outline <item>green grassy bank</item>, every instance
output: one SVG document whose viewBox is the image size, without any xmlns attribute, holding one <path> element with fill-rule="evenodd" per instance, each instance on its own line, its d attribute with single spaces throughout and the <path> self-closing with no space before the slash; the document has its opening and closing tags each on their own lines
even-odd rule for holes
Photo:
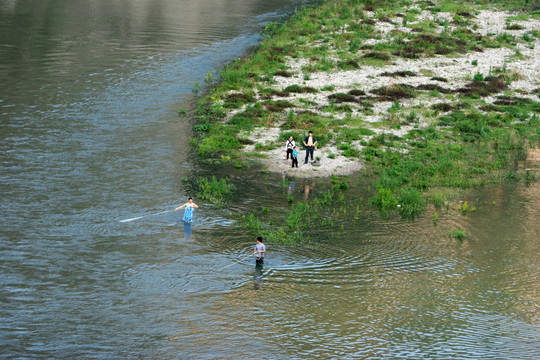
<svg viewBox="0 0 540 360">
<path fill-rule="evenodd" d="M 291 133 L 298 139 L 309 129 L 318 134 L 319 147 L 330 149 L 329 160 L 340 155 L 366 164 L 365 173 L 374 179 L 371 204 L 385 214 L 398 213 L 407 218 L 415 218 L 430 203 L 441 207 L 454 189 L 469 189 L 492 183 L 537 181 L 538 175 L 531 171 L 519 171 L 516 164 L 526 158 L 528 150 L 540 146 L 540 85 L 534 80 L 524 88 L 512 85 L 531 80 L 510 65 L 516 62 L 529 60 L 524 52 L 540 45 L 540 28 L 527 29 L 528 24 L 540 19 L 540 2 L 523 0 L 499 1 L 407 1 L 346 0 L 324 2 L 315 6 L 302 7 L 284 23 L 267 24 L 264 30 L 265 39 L 251 56 L 238 59 L 221 70 L 219 80 L 199 102 L 196 114 L 195 136 L 191 141 L 202 161 L 225 166 L 243 167 L 253 158 L 268 156 L 264 153 L 280 146 Z M 459 79 L 460 83 L 439 74 L 436 68 L 414 70 L 404 67 L 396 71 L 396 65 L 412 62 L 452 61 L 466 56 L 473 73 Z M 366 83 L 356 83 L 344 90 L 339 83 L 326 82 L 318 87 L 309 85 L 324 74 L 359 73 L 378 69 L 378 78 L 388 79 L 388 84 L 366 90 Z M 483 32 L 476 20 L 482 10 L 512 11 L 519 9 L 523 11 L 504 14 L 503 30 Z M 499 49 L 507 54 L 503 64 L 495 64 L 486 71 L 475 71 L 475 57 Z M 315 204 L 296 203 L 291 205 L 291 217 L 280 231 L 302 233 L 295 219 Z M 250 136 L 254 129 L 280 128 L 280 136 L 268 143 L 258 143 Z M 260 219 L 251 216 L 243 220 L 247 227 L 260 232 Z M 339 196 L 347 186 L 332 187 L 331 196 Z M 255 145 L 252 152 L 240 151 L 245 145 Z"/>
</svg>

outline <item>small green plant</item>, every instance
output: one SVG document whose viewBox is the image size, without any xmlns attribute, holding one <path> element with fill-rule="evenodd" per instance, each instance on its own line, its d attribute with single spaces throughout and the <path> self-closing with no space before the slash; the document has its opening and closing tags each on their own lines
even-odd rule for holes
<svg viewBox="0 0 540 360">
<path fill-rule="evenodd" d="M 478 64 L 478 60 L 472 60 L 471 64 L 474 66 L 477 66 Z"/>
<path fill-rule="evenodd" d="M 466 233 L 462 230 L 461 229 L 457 229 L 457 230 L 450 231 L 449 235 L 457 240 L 462 241 L 467 238 L 467 237 Z"/>
<path fill-rule="evenodd" d="M 199 192 L 197 193 L 197 197 L 203 200 L 208 201 L 220 207 L 223 205 L 227 197 L 230 196 L 235 188 L 233 184 L 229 184 L 227 180 L 224 178 L 218 180 L 215 176 L 210 177 L 212 178 L 204 177 L 199 178 L 197 182 L 199 187 Z"/>
<path fill-rule="evenodd" d="M 506 29 L 509 30 L 521 30 L 525 29 L 522 25 L 514 23 L 512 24 L 507 24 Z"/>
<path fill-rule="evenodd" d="M 200 89 L 199 83 L 197 80 L 194 84 L 194 85 L 192 89 L 192 93 L 194 94 L 198 94 Z"/>
<path fill-rule="evenodd" d="M 211 72 L 208 72 L 208 73 L 204 80 L 207 84 L 211 84 L 213 82 L 214 78 Z"/>
<path fill-rule="evenodd" d="M 418 121 L 418 116 L 415 111 L 410 111 L 406 118 L 406 122 L 409 124 L 417 123 Z"/>
<path fill-rule="evenodd" d="M 401 107 L 399 101 L 394 101 L 391 106 L 391 107 L 388 108 L 388 112 L 391 113 L 395 113 L 400 110 Z"/>
<path fill-rule="evenodd" d="M 481 73 L 480 72 L 476 73 L 473 77 L 473 82 L 480 82 L 484 81 L 484 75 Z"/>
</svg>

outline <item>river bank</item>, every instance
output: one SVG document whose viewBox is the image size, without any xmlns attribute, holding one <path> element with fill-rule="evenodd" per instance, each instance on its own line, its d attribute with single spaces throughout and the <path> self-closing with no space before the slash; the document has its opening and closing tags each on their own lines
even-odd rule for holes
<svg viewBox="0 0 540 360">
<path fill-rule="evenodd" d="M 201 103 L 198 110 L 197 137 L 192 141 L 201 157 L 207 162 L 244 167 L 247 160 L 260 162 L 270 171 L 305 177 L 345 175 L 364 169 L 379 175 L 373 204 L 388 211 L 398 204 L 424 209 L 426 201 L 436 204 L 445 203 L 445 189 L 464 189 L 505 181 L 532 181 L 538 174 L 515 169 L 515 162 L 526 158 L 528 152 L 538 147 L 540 79 L 537 70 L 540 66 L 540 17 L 538 13 L 502 10 L 502 6 L 522 6 L 520 2 L 484 6 L 465 1 L 361 2 L 343 1 L 302 8 L 284 24 L 267 24 L 267 38 L 250 58 L 240 58 L 222 70 L 220 82 Z M 299 144 L 309 129 L 313 130 L 318 140 L 317 161 L 292 170 L 284 159 L 285 141 L 291 134 Z"/>
</svg>

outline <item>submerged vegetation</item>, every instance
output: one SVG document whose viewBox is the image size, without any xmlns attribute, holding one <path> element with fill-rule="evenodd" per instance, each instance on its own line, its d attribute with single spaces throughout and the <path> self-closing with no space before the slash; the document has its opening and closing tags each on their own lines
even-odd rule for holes
<svg viewBox="0 0 540 360">
<path fill-rule="evenodd" d="M 192 142 L 200 158 L 207 163 L 242 167 L 253 154 L 272 151 L 291 134 L 298 139 L 311 129 L 317 134 L 319 148 L 329 149 L 324 161 L 334 161 L 338 155 L 366 164 L 364 174 L 373 178 L 373 191 L 370 203 L 385 215 L 395 213 L 407 218 L 415 218 L 430 204 L 438 208 L 447 201 L 447 189 L 468 189 L 491 183 L 524 181 L 528 183 L 539 177 L 533 172 L 520 173 L 516 163 L 526 158 L 528 149 L 540 146 L 540 109 L 538 80 L 532 82 L 536 89 L 522 88 L 513 85 L 527 79 L 512 63 L 527 60 L 526 52 L 540 45 L 538 28 L 527 26 L 527 22 L 540 19 L 538 2 L 524 0 L 428 1 L 394 0 L 343 0 L 302 7 L 287 22 L 266 24 L 264 32 L 266 38 L 251 56 L 239 58 L 221 71 L 220 80 L 198 104 Z M 310 221 L 332 218 L 321 213 L 323 203 L 345 191 L 332 187 L 328 194 L 309 203 L 293 201 L 283 225 L 270 227 L 254 214 L 242 218 L 243 227 L 253 232 L 263 232 L 271 240 L 290 243 L 309 238 Z M 526 10 L 512 16 L 506 12 L 500 31 L 481 30 L 478 20 L 482 13 L 495 7 L 502 10 Z M 217 202 L 229 189 L 214 178 L 200 184 L 200 195 Z M 272 142 L 264 143 L 252 138 L 254 129 L 279 128 L 280 133 Z M 489 51 L 504 51 L 503 64 L 485 65 Z M 453 66 L 450 71 L 439 73 L 444 66 Z M 459 60 L 468 54 L 474 54 L 471 60 Z M 252 145 L 251 155 L 241 150 Z M 397 67 L 416 63 L 414 68 Z M 358 82 L 348 80 L 358 75 Z"/>
<path fill-rule="evenodd" d="M 263 209 L 258 213 L 252 213 L 247 216 L 241 216 L 240 221 L 241 227 L 253 236 L 262 236 L 270 242 L 283 244 L 291 246 L 305 246 L 311 244 L 311 236 L 320 229 L 333 225 L 336 217 L 341 215 L 336 209 L 336 205 L 341 206 L 341 213 L 347 212 L 349 204 L 345 204 L 345 192 L 349 186 L 346 179 L 340 178 L 333 176 L 331 180 L 332 186 L 308 202 L 307 199 L 296 202 L 290 201 L 289 208 L 284 216 L 269 216 L 267 211 Z"/>
<path fill-rule="evenodd" d="M 223 206 L 230 196 L 235 188 L 234 184 L 230 184 L 225 178 L 218 179 L 214 176 L 210 177 L 201 177 L 197 179 L 196 183 L 196 187 L 198 187 L 197 197 L 202 200 L 204 200 L 214 204 L 219 207 Z"/>
</svg>

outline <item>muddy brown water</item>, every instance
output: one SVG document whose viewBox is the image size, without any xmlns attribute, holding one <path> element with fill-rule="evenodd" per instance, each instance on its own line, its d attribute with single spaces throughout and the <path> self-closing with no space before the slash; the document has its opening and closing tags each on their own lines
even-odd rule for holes
<svg viewBox="0 0 540 360">
<path fill-rule="evenodd" d="M 0 353 L 2 358 L 176 358 L 180 359 L 249 358 L 499 358 L 530 359 L 540 355 L 539 230 L 540 187 L 504 185 L 481 190 L 470 201 L 478 210 L 464 215 L 459 212 L 442 213 L 435 227 L 431 210 L 413 223 L 398 219 L 382 220 L 368 210 L 359 184 L 347 201 L 357 202 L 360 212 L 339 215 L 334 226 L 317 229 L 317 248 L 291 248 L 270 244 L 264 269 L 257 271 L 250 255 L 254 241 L 236 228 L 235 217 L 265 206 L 272 212 L 286 212 L 289 192 L 299 200 L 323 190 L 325 184 L 299 179 L 283 187 L 280 175 L 262 174 L 255 169 L 224 172 L 237 187 L 233 202 L 223 210 L 201 203 L 191 227 L 180 224 L 181 213 L 164 213 L 123 224 L 119 220 L 167 210 L 183 202 L 189 192 L 182 178 L 217 171 L 197 166 L 188 147 L 192 119 L 177 117 L 178 107 L 192 108 L 197 98 L 191 93 L 194 84 L 258 43 L 262 24 L 277 20 L 302 3 L 297 1 L 178 1 L 166 0 L 60 1 L 0 0 L 0 164 L 2 185 L 0 243 Z M 469 236 L 461 243 L 447 234 L 460 228 Z M 339 236 L 329 236 L 339 228 Z"/>
</svg>

